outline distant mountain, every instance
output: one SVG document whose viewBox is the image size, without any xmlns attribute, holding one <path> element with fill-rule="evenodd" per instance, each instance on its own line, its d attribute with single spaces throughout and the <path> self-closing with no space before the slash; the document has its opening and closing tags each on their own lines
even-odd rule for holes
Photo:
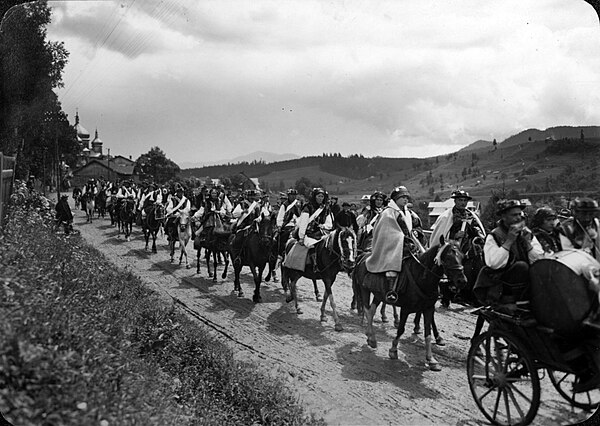
<svg viewBox="0 0 600 426">
<path fill-rule="evenodd" d="M 234 164 L 246 162 L 250 163 L 254 161 L 262 161 L 266 163 L 270 163 L 290 160 L 300 158 L 298 155 L 290 153 L 279 154 L 270 152 L 260 151 L 256 151 L 246 155 L 240 156 L 230 159 L 226 159 L 214 161 L 194 163 L 192 162 L 183 162 L 179 164 L 181 170 L 185 169 L 200 168 L 213 165 Z"/>
<path fill-rule="evenodd" d="M 558 126 L 545 129 L 547 130 L 529 129 L 521 132 L 506 139 L 501 143 L 502 147 L 507 147 L 522 144 L 539 140 L 544 140 L 548 138 L 558 140 L 565 138 L 575 139 L 579 139 L 583 130 L 585 138 L 596 138 L 600 137 L 600 126 Z"/>
<path fill-rule="evenodd" d="M 575 139 L 580 139 L 582 129 L 586 138 L 600 138 L 600 126 L 557 126 L 541 130 L 533 128 L 522 131 L 498 143 L 498 147 L 506 148 L 512 146 L 519 145 L 531 142 L 549 139 L 559 140 L 564 138 Z M 462 152 L 478 150 L 485 148 L 491 149 L 493 141 L 478 140 L 457 151 Z"/>
<path fill-rule="evenodd" d="M 459 150 L 459 152 L 462 152 L 475 150 L 492 146 L 493 141 L 479 140 L 475 142 L 474 142 Z"/>
</svg>

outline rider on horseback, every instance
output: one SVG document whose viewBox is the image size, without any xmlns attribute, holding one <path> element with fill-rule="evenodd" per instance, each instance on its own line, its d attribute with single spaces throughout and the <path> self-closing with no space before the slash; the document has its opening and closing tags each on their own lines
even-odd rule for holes
<svg viewBox="0 0 600 426">
<path fill-rule="evenodd" d="M 478 237 L 482 244 L 485 239 L 486 233 L 482 224 L 477 214 L 467 209 L 467 204 L 472 198 L 465 190 L 455 190 L 450 197 L 454 199 L 454 207 L 443 212 L 437 219 L 433 227 L 433 232 L 431 236 L 431 241 L 437 244 L 442 236 L 447 240 L 451 239 L 459 242 L 462 252 L 467 253 L 469 243 Z"/>
<path fill-rule="evenodd" d="M 287 192 L 287 197 L 282 203 L 279 209 L 276 221 L 277 227 L 279 228 L 278 241 L 279 241 L 278 248 L 278 255 L 276 265 L 280 263 L 283 257 L 283 249 L 290 236 L 296 227 L 302 211 L 299 200 L 297 198 L 297 189 L 290 188 Z"/>
<path fill-rule="evenodd" d="M 175 191 L 175 195 L 171 197 L 167 205 L 166 212 L 167 221 L 164 229 L 170 229 L 176 222 L 180 216 L 180 212 L 187 213 L 191 210 L 191 202 L 185 197 L 184 192 L 184 188 L 178 184 Z M 170 236 L 168 236 L 169 240 L 170 242 Z"/>
<path fill-rule="evenodd" d="M 331 232 L 334 226 L 334 218 L 329 208 L 328 193 L 322 188 L 313 188 L 309 202 L 304 207 L 298 221 L 298 243 L 310 249 Z M 316 253 L 314 251 L 309 251 L 309 256 L 314 269 L 317 270 Z"/>
<path fill-rule="evenodd" d="M 358 238 L 358 245 L 359 251 L 370 251 L 372 238 L 373 228 L 379 216 L 387 204 L 386 199 L 386 195 L 380 191 L 375 191 L 370 197 L 370 208 L 357 217 L 357 223 L 359 227 Z"/>
<path fill-rule="evenodd" d="M 405 186 L 399 186 L 390 193 L 390 200 L 387 206 L 380 214 L 374 225 L 373 234 L 373 251 L 366 261 L 367 270 L 372 273 L 385 273 L 387 284 L 386 302 L 393 303 L 398 300 L 397 287 L 399 273 L 402 269 L 403 258 L 407 253 L 403 248 L 408 245 L 408 241 L 414 241 L 412 234 L 413 223 L 412 214 L 406 207 L 409 200 L 410 194 Z"/>
</svg>

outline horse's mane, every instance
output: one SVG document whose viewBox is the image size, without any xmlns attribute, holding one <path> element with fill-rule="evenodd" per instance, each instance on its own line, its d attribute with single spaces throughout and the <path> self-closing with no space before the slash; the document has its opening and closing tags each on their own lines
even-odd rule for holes
<svg viewBox="0 0 600 426">
<path fill-rule="evenodd" d="M 421 255 L 419 257 L 420 262 L 424 264 L 425 265 L 433 265 L 435 262 L 435 258 L 438 256 L 440 249 L 445 246 L 439 246 L 441 245 L 437 244 L 433 246 L 432 246 Z"/>
</svg>

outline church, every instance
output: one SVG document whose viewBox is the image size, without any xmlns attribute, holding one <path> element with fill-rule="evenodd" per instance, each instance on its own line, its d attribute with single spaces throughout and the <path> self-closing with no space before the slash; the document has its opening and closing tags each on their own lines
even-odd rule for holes
<svg viewBox="0 0 600 426">
<path fill-rule="evenodd" d="M 97 128 L 95 131 L 94 139 L 90 141 L 90 133 L 80 122 L 78 111 L 76 111 L 74 127 L 76 131 L 76 136 L 80 149 L 77 159 L 76 166 L 72 173 L 72 185 L 81 187 L 86 184 L 88 180 L 93 178 L 97 180 L 103 179 L 112 181 L 129 179 L 138 180 L 138 176 L 134 172 L 135 162 L 131 157 L 127 158 L 121 155 L 111 156 L 109 149 L 106 155 L 103 151 L 103 141 L 100 139 Z"/>
</svg>

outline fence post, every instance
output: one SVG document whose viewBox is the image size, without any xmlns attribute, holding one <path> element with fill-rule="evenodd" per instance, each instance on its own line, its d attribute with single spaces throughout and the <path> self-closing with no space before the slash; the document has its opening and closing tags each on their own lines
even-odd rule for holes
<svg viewBox="0 0 600 426">
<path fill-rule="evenodd" d="M 2 152 L 0 152 L 0 230 L 4 224 L 4 218 L 7 206 L 12 192 L 14 177 L 14 167 L 16 163 L 16 158 L 12 157 L 4 156 Z"/>
</svg>

